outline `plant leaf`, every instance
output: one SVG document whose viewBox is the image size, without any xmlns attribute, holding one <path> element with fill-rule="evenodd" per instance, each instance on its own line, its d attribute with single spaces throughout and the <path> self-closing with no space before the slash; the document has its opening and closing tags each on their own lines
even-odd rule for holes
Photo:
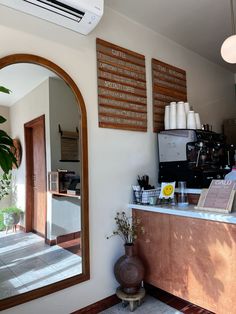
<svg viewBox="0 0 236 314">
<path fill-rule="evenodd" d="M 0 166 L 5 173 L 8 173 L 10 169 L 9 170 L 8 164 L 9 164 L 8 162 L 7 155 L 3 150 L 1 151 L 0 149 Z"/>
<path fill-rule="evenodd" d="M 13 164 L 17 164 L 16 158 L 11 150 L 12 148 L 14 149 L 13 141 L 12 140 L 4 131 L 0 130 L 0 166 L 5 173 L 8 173 L 12 168 Z"/>
<path fill-rule="evenodd" d="M 2 116 L 0 116 L 0 122 L 1 124 L 7 121 L 6 120 L 3 116 Z"/>
<path fill-rule="evenodd" d="M 12 91 L 7 88 L 3 86 L 0 86 L 0 92 L 1 92 L 5 93 L 10 94 L 10 92 Z"/>
</svg>

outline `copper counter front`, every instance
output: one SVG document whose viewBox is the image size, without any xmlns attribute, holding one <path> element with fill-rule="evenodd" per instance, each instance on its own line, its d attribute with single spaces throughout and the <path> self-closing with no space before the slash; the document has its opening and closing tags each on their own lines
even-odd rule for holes
<svg viewBox="0 0 236 314">
<path fill-rule="evenodd" d="M 234 224 L 171 215 L 134 209 L 133 213 L 141 219 L 141 224 L 145 229 L 145 235 L 139 235 L 137 242 L 137 247 L 139 255 L 143 260 L 145 264 L 146 272 L 145 282 L 149 283 L 170 293 L 218 314 L 236 314 L 236 300 L 235 296 L 236 286 L 236 225 Z"/>
</svg>

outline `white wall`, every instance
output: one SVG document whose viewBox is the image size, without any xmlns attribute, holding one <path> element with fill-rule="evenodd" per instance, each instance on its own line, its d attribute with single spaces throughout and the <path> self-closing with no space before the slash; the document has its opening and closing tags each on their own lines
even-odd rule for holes
<svg viewBox="0 0 236 314">
<path fill-rule="evenodd" d="M 25 211 L 25 156 L 24 124 L 42 115 L 45 115 L 45 128 L 47 163 L 47 168 L 50 167 L 50 147 L 49 124 L 49 87 L 48 80 L 46 80 L 35 88 L 28 94 L 18 101 L 12 106 L 10 108 L 10 113 L 11 135 L 14 138 L 18 138 L 22 146 L 22 160 L 21 164 L 19 168 L 13 171 L 13 175 L 15 179 L 16 191 L 15 190 L 16 195 L 14 197 L 16 203 L 15 205 Z M 24 220 L 20 223 L 24 226 Z M 48 210 L 48 215 L 50 215 L 50 210 Z"/>
<path fill-rule="evenodd" d="M 66 84 L 62 80 L 54 78 L 49 78 L 35 88 L 29 93 L 10 107 L 10 115 L 9 120 L 11 127 L 11 134 L 13 138 L 18 137 L 22 145 L 22 161 L 20 167 L 13 171 L 13 175 L 16 188 L 12 203 L 18 207 L 25 211 L 25 152 L 24 129 L 24 124 L 44 114 L 45 118 L 46 149 L 47 171 L 54 170 L 62 166 L 58 161 L 60 158 L 60 135 L 58 131 L 58 123 L 65 126 L 66 130 L 70 127 L 75 128 L 75 122 L 69 122 L 72 120 L 71 116 L 75 118 L 78 127 L 79 116 L 77 106 L 72 97 L 71 92 Z M 47 211 L 47 239 L 54 239 L 59 235 L 80 231 L 81 229 L 80 200 L 71 200 L 66 198 L 60 199 L 52 197 L 48 192 Z M 6 205 L 7 197 L 5 202 L 1 201 L 1 206 Z M 76 163 L 76 167 L 79 173 L 78 163 Z M 23 219 L 21 225 L 26 225 Z M 64 122 L 66 116 L 69 120 Z"/>
<path fill-rule="evenodd" d="M 49 101 L 50 121 L 51 155 L 51 170 L 55 172 L 58 168 L 73 171 L 78 175 L 80 172 L 80 162 L 60 162 L 61 156 L 61 137 L 58 126 L 60 124 L 62 131 L 67 131 L 76 132 L 76 127 L 80 128 L 79 122 L 80 118 L 79 108 L 74 95 L 72 91 L 65 82 L 57 78 L 49 78 Z M 51 208 L 52 212 L 51 221 L 52 221 L 51 232 L 47 238 L 54 239 L 59 235 L 69 234 L 74 232 L 81 231 L 81 215 L 80 200 L 70 197 L 64 198 L 53 196 Z"/>
<path fill-rule="evenodd" d="M 29 16 L 23 16 L 6 8 L 1 8 L 0 13 L 1 26 L 0 31 L 1 45 L 0 56 L 21 52 L 31 53 L 40 55 L 53 61 L 63 68 L 74 79 L 81 91 L 86 104 L 88 119 L 89 176 L 90 234 L 90 255 L 91 279 L 83 283 L 2 312 L 5 313 L 30 314 L 49 313 L 66 314 L 104 298 L 114 293 L 117 285 L 113 275 L 113 264 L 123 251 L 122 243 L 117 239 L 106 240 L 106 235 L 113 231 L 113 219 L 115 211 L 125 209 L 131 197 L 131 184 L 135 183 L 137 174 L 150 174 L 152 185 L 157 179 L 157 155 L 156 134 L 152 133 L 152 122 L 151 67 L 151 57 L 157 58 L 181 68 L 187 70 L 188 90 L 189 100 L 201 114 L 203 122 L 207 122 L 214 125 L 214 130 L 220 130 L 220 119 L 236 115 L 233 85 L 235 77 L 231 73 L 167 39 L 107 9 L 104 17 L 98 28 L 90 35 L 85 37 L 54 25 L 39 20 Z M 101 38 L 146 55 L 148 99 L 148 133 L 126 131 L 98 128 L 97 89 L 96 58 L 96 36 Z"/>
<path fill-rule="evenodd" d="M 9 135 L 10 131 L 9 114 L 9 107 L 3 106 L 0 105 L 0 116 L 4 116 L 3 117 L 8 120 L 5 123 L 1 124 L 0 125 L 0 129 L 8 133 Z M 0 209 L 10 206 L 11 200 L 11 196 L 9 195 L 5 197 L 0 201 Z M 4 174 L 3 173 L 2 169 L 1 171 L 0 169 L 0 175 Z"/>
<path fill-rule="evenodd" d="M 64 81 L 60 79 L 56 78 L 49 78 L 49 83 L 50 123 L 51 152 L 51 167 L 52 171 L 56 171 L 58 169 L 64 169 L 74 171 L 78 174 L 80 173 L 80 166 L 78 162 L 60 162 L 61 156 L 61 137 L 58 125 L 60 124 L 62 131 L 76 132 L 76 128 L 80 128 L 79 122 L 80 118 L 79 108 L 75 97 L 72 91 Z"/>
<path fill-rule="evenodd" d="M 9 134 L 10 130 L 9 115 L 9 107 L 3 106 L 0 105 L 0 116 L 3 116 L 7 121 L 0 125 L 0 129 L 2 129 L 3 130 Z"/>
</svg>

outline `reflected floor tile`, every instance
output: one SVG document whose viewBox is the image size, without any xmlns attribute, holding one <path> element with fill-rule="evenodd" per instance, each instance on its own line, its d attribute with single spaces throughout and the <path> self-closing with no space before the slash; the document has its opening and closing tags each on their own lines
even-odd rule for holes
<svg viewBox="0 0 236 314">
<path fill-rule="evenodd" d="M 82 259 L 81 257 L 66 251 L 63 249 L 59 247 L 56 251 L 48 255 L 46 259 L 47 261 L 50 265 L 52 267 L 57 271 L 59 271 L 62 278 L 63 279 L 65 279 L 78 274 L 82 273 Z M 43 256 L 39 258 L 44 258 L 44 256 Z"/>
<path fill-rule="evenodd" d="M 13 278 L 15 278 L 15 276 L 14 272 L 11 271 L 6 265 L 2 265 L 0 268 L 0 278 L 1 282 L 0 285 L 3 281 L 4 282 Z"/>
<path fill-rule="evenodd" d="M 66 264 L 68 265 L 76 263 L 81 262 L 81 257 L 74 254 L 66 250 L 65 250 L 58 246 L 54 246 L 52 250 L 48 250 L 46 253 L 41 255 L 40 258 L 41 259 L 46 262 L 52 266 L 57 267 L 55 268 L 60 268 L 60 265 L 64 265 Z"/>
<path fill-rule="evenodd" d="M 15 275 L 26 287 L 30 287 L 30 289 L 37 287 L 39 287 L 46 284 L 52 283 L 51 279 L 56 273 L 56 275 L 60 275 L 55 270 L 55 269 L 50 266 L 49 265 L 38 258 L 33 258 L 31 259 L 13 266 L 10 268 Z"/>
<path fill-rule="evenodd" d="M 17 238 L 22 237 L 24 237 L 24 232 L 20 231 L 14 232 L 10 232 L 6 233 L 5 231 L 1 231 L 0 234 L 1 242 L 8 239 L 11 239 L 11 237 Z"/>
<path fill-rule="evenodd" d="M 0 258 L 0 269 L 1 267 L 1 266 L 5 266 L 5 264 Z"/>
<path fill-rule="evenodd" d="M 32 258 L 27 260 L 23 262 L 21 262 L 9 268 L 18 276 L 29 274 L 33 275 L 31 276 L 35 276 L 40 272 L 47 274 L 50 270 L 51 272 L 51 266 L 46 263 L 39 258 L 35 257 Z"/>
<path fill-rule="evenodd" d="M 136 308 L 134 313 L 137 314 L 181 314 L 181 312 L 180 312 L 175 309 L 174 309 L 158 300 L 150 296 L 146 296 L 144 299 L 143 303 L 137 308 Z M 104 311 L 100 312 L 102 314 L 117 314 L 130 313 L 130 309 L 129 306 L 125 307 L 122 306 L 122 302 Z"/>
<path fill-rule="evenodd" d="M 36 236 L 32 234 L 26 235 L 26 236 L 18 238 L 11 237 L 11 240 L 1 241 L 4 239 L 2 238 L 1 237 L 0 248 L 0 255 L 12 252 L 15 252 L 20 250 L 23 249 L 27 250 L 30 245 L 35 244 L 38 242 L 43 242 L 43 239 L 38 236 L 34 237 Z"/>
<path fill-rule="evenodd" d="M 81 263 L 78 267 L 78 265 L 74 266 L 70 266 L 65 268 L 62 268 L 60 272 L 60 276 L 64 279 L 77 275 L 81 274 L 82 272 L 82 265 Z"/>
<path fill-rule="evenodd" d="M 39 256 L 42 254 L 44 254 L 48 247 L 49 248 L 51 247 L 42 242 L 38 242 L 40 243 L 33 243 L 24 248 L 20 247 L 16 249 L 9 252 L 5 252 L 4 254 L 0 254 L 0 260 L 5 261 L 3 262 L 9 264 L 11 263 L 24 261 L 31 258 Z"/>
<path fill-rule="evenodd" d="M 31 290 L 80 274 L 82 271 L 82 258 L 56 245 L 52 246 L 45 244 L 44 239 L 32 233 L 20 233 L 8 234 L 0 234 L 0 297 L 1 299 L 24 292 Z"/>
<path fill-rule="evenodd" d="M 27 288 L 22 285 L 21 287 L 15 288 L 13 287 L 11 283 L 5 282 L 1 284 L 0 285 L 0 299 L 4 299 L 12 296 L 27 292 L 28 291 Z"/>
<path fill-rule="evenodd" d="M 26 292 L 28 291 L 26 287 L 24 285 L 18 278 L 14 277 L 14 274 L 8 270 L 6 270 L 0 272 L 1 283 L 0 284 L 0 299 L 2 299 L 15 295 Z"/>
<path fill-rule="evenodd" d="M 41 238 L 35 234 L 31 233 L 26 233 L 19 231 L 18 232 L 9 234 L 10 233 L 6 234 L 5 232 L 0 232 L 0 234 L 1 244 L 5 242 L 11 242 L 17 240 L 22 240 L 26 238 L 34 238 L 36 240 L 38 239 L 36 238 L 43 239 Z"/>
<path fill-rule="evenodd" d="M 65 266 L 64 268 L 58 269 L 50 265 L 39 258 L 33 258 L 25 261 L 25 262 L 16 264 L 10 268 L 15 275 L 29 290 L 35 289 L 53 283 L 72 276 L 81 272 L 79 267 L 71 267 L 72 265 Z"/>
</svg>

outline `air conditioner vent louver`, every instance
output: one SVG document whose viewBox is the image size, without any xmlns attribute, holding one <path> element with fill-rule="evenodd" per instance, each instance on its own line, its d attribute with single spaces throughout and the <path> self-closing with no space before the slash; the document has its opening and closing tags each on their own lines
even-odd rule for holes
<svg viewBox="0 0 236 314">
<path fill-rule="evenodd" d="M 58 1 L 36 0 L 33 1 L 29 0 L 24 0 L 22 1 L 27 2 L 33 5 L 37 6 L 41 8 L 49 11 L 54 12 L 65 17 L 73 20 L 79 22 L 85 13 L 81 11 L 64 4 Z"/>
<path fill-rule="evenodd" d="M 61 1 L 57 0 L 16 0 L 12 1 L 6 0 L 0 0 L 0 5 L 4 5 L 25 13 L 35 16 L 80 33 L 86 35 L 94 29 L 97 25 L 101 18 L 103 14 L 104 0 L 65 0 Z"/>
</svg>

